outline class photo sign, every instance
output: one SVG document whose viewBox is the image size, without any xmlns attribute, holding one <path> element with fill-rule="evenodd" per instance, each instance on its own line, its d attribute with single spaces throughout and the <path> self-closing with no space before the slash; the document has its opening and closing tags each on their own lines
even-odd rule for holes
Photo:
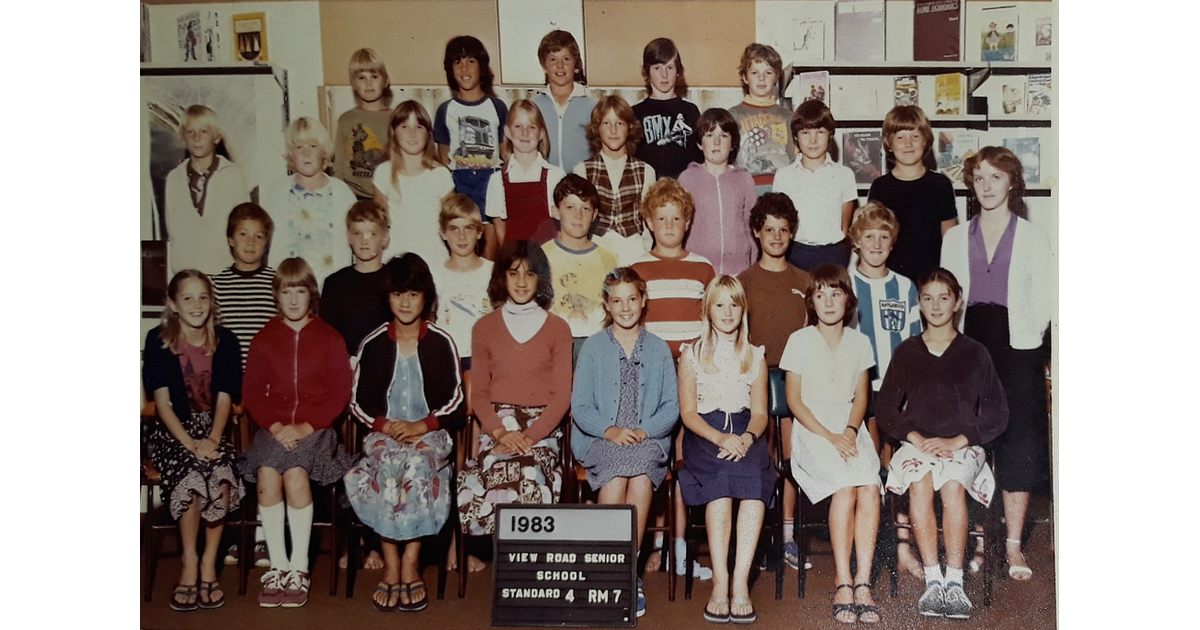
<svg viewBox="0 0 1200 630">
<path fill-rule="evenodd" d="M 541 505 L 505 504 L 497 507 L 492 622 L 495 626 L 537 626 L 636 627 L 636 580 L 635 515 L 633 505 Z"/>
</svg>

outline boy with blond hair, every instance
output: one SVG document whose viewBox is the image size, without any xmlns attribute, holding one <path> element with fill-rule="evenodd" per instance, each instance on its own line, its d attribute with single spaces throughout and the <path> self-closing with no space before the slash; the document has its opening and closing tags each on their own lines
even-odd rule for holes
<svg viewBox="0 0 1200 630">
<path fill-rule="evenodd" d="M 344 113 L 339 117 L 336 129 L 333 171 L 334 175 L 348 184 L 359 200 L 373 199 L 375 194 L 372 177 L 378 164 L 387 160 L 390 137 L 390 104 L 393 97 L 385 64 L 376 52 L 368 47 L 353 52 L 349 64 L 349 78 L 357 107 Z"/>
</svg>

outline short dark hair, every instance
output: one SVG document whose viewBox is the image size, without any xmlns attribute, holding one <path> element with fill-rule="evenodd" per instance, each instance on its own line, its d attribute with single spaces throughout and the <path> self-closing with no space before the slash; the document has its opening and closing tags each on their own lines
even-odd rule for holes
<svg viewBox="0 0 1200 630">
<path fill-rule="evenodd" d="M 432 321 L 437 311 L 437 292 L 430 269 L 427 264 L 417 253 L 407 252 L 401 256 L 393 257 L 385 266 L 387 270 L 386 279 L 386 290 L 385 298 L 392 293 L 402 293 L 413 291 L 423 293 L 424 306 L 420 316 L 427 321 Z"/>
<path fill-rule="evenodd" d="M 565 48 L 576 60 L 574 79 L 577 84 L 586 85 L 587 81 L 583 66 L 583 59 L 577 41 L 571 33 L 561 30 L 554 30 L 546 34 L 539 43 L 538 52 L 539 65 L 545 66 L 546 60 L 549 55 Z M 545 75 L 545 83 L 549 84 L 549 78 Z"/>
<path fill-rule="evenodd" d="M 459 86 L 453 72 L 454 63 L 465 58 L 474 58 L 480 66 L 480 86 L 486 95 L 495 96 L 493 85 L 494 81 L 494 75 L 490 65 L 490 57 L 483 43 L 474 36 L 456 36 L 448 42 L 445 50 L 444 61 L 444 68 L 449 89 L 453 92 L 459 92 Z"/>
<path fill-rule="evenodd" d="M 695 135 L 697 146 L 701 145 L 704 135 L 710 131 L 718 128 L 731 136 L 731 147 L 728 159 L 728 164 L 735 164 L 740 144 L 740 136 L 739 125 L 728 110 L 721 108 L 711 108 L 704 111 L 697 121 Z"/>
<path fill-rule="evenodd" d="M 571 195 L 575 195 L 582 201 L 590 203 L 593 208 L 598 211 L 600 207 L 600 196 L 594 185 L 585 178 L 572 173 L 562 178 L 556 186 L 553 192 L 553 198 L 556 206 L 561 203 L 563 199 Z"/>
<path fill-rule="evenodd" d="M 268 213 L 260 206 L 252 202 L 245 202 L 235 206 L 231 211 L 227 223 L 226 237 L 232 239 L 240 224 L 244 221 L 251 220 L 259 222 L 263 227 L 266 233 L 266 246 L 264 250 L 262 259 L 264 266 L 268 257 L 274 230 L 274 223 Z M 233 251 L 232 245 L 229 251 Z"/>
<path fill-rule="evenodd" d="M 497 255 L 488 287 L 488 296 L 494 308 L 499 308 L 508 300 L 507 271 L 525 261 L 531 270 L 539 277 L 535 298 L 536 303 L 543 309 L 548 309 L 553 302 L 554 294 L 550 265 L 546 255 L 540 246 L 528 240 L 518 240 L 505 243 Z"/>
<path fill-rule="evenodd" d="M 844 327 L 850 325 L 856 315 L 858 302 L 853 290 L 849 274 L 846 268 L 836 264 L 824 263 L 817 266 L 810 272 L 811 282 L 811 287 L 805 299 L 809 325 L 816 325 L 820 321 L 816 313 L 813 302 L 815 294 L 818 289 L 827 287 L 841 289 L 846 296 L 846 300 L 842 323 Z"/>
<path fill-rule="evenodd" d="M 750 226 L 753 232 L 758 232 L 764 227 L 767 216 L 773 216 L 785 220 L 788 224 L 790 231 L 795 235 L 798 229 L 798 213 L 791 198 L 785 193 L 772 192 L 764 194 L 758 198 L 751 211 L 750 218 Z"/>
<path fill-rule="evenodd" d="M 822 102 L 818 100 L 810 100 L 802 103 L 796 110 L 790 122 L 790 127 L 792 142 L 799 148 L 796 138 L 802 130 L 825 128 L 829 134 L 828 153 L 836 162 L 839 158 L 838 146 L 834 136 L 836 123 L 828 107 Z"/>
</svg>

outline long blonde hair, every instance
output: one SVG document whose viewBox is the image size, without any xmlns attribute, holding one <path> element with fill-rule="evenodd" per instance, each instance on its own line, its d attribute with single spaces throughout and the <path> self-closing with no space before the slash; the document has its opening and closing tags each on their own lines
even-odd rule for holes
<svg viewBox="0 0 1200 630">
<path fill-rule="evenodd" d="M 391 182 L 397 193 L 401 192 L 399 185 L 399 173 L 403 166 L 402 153 L 399 146 L 396 132 L 396 128 L 411 116 L 416 116 L 417 124 L 425 128 L 427 132 L 427 140 L 421 155 L 421 164 L 424 169 L 431 170 L 442 165 L 438 158 L 438 151 L 433 136 L 433 125 L 427 112 L 421 104 L 414 100 L 409 100 L 400 104 L 393 110 L 389 124 L 391 132 L 391 139 L 388 147 L 391 164 Z"/>
<path fill-rule="evenodd" d="M 215 332 L 215 322 L 219 315 L 215 287 L 210 278 L 202 272 L 195 269 L 185 269 L 175 274 L 168 286 L 167 295 L 169 301 L 174 301 L 184 281 L 194 278 L 202 280 L 209 294 L 211 307 L 204 329 L 205 339 L 203 346 L 205 355 L 210 356 L 214 354 L 218 344 L 218 338 Z M 162 313 L 160 336 L 163 341 L 162 348 L 169 349 L 175 354 L 180 354 L 185 341 L 179 316 L 168 302 Z"/>
<path fill-rule="evenodd" d="M 753 355 L 748 338 L 748 302 L 744 288 L 735 276 L 722 275 L 713 279 L 706 288 L 703 299 L 702 309 L 702 327 L 704 332 L 693 347 L 695 356 L 702 369 L 708 373 L 716 373 L 718 369 L 713 360 L 718 339 L 717 332 L 710 316 L 712 306 L 723 297 L 727 297 L 743 309 L 741 320 L 735 338 L 735 355 L 740 359 L 739 372 L 747 373 L 753 365 Z"/>
</svg>

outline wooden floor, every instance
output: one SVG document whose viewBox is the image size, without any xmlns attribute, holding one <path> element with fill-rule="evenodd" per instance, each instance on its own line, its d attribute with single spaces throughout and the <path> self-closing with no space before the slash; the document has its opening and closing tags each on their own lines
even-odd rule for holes
<svg viewBox="0 0 1200 630">
<path fill-rule="evenodd" d="M 309 603 L 298 609 L 264 609 L 257 607 L 258 579 L 263 569 L 252 570 L 250 587 L 246 596 L 236 595 L 237 577 L 232 566 L 222 572 L 221 581 L 230 601 L 220 609 L 180 613 L 170 610 L 168 602 L 179 567 L 178 557 L 160 560 L 152 602 L 141 602 L 140 619 L 143 628 L 288 630 L 379 627 L 383 625 L 410 628 L 482 628 L 490 626 L 491 571 L 471 575 L 465 599 L 458 600 L 452 571 L 445 600 L 432 599 L 437 569 L 428 567 L 424 576 L 431 589 L 430 607 L 421 613 L 380 613 L 372 607 L 370 594 L 382 571 L 360 571 L 354 599 L 345 598 L 345 571 L 341 575 L 338 596 L 328 596 L 329 555 L 318 556 Z M 898 598 L 887 597 L 888 577 L 882 576 L 878 582 L 876 598 L 882 609 L 882 629 L 959 628 L 966 630 L 1048 630 L 1056 628 L 1056 580 L 1049 501 L 1035 497 L 1029 515 L 1035 522 L 1026 554 L 1035 577 L 1029 583 L 1001 579 L 996 582 L 992 607 L 982 607 L 981 581 L 968 577 L 966 590 L 977 609 L 972 620 L 925 619 L 915 612 L 915 605 L 924 583 L 913 576 L 902 576 Z M 796 571 L 787 569 L 782 600 L 773 599 L 773 575 L 764 573 L 751 592 L 759 617 L 754 627 L 765 629 L 829 629 L 846 627 L 832 619 L 830 606 L 833 583 L 833 561 L 829 555 L 814 555 L 805 599 L 796 598 Z M 668 603 L 666 573 L 651 573 L 644 579 L 649 612 L 637 622 L 639 628 L 651 630 L 676 630 L 710 626 L 702 618 L 702 610 L 709 593 L 708 583 L 699 582 L 691 600 L 682 598 L 683 581 L 679 580 L 677 601 Z"/>
</svg>

